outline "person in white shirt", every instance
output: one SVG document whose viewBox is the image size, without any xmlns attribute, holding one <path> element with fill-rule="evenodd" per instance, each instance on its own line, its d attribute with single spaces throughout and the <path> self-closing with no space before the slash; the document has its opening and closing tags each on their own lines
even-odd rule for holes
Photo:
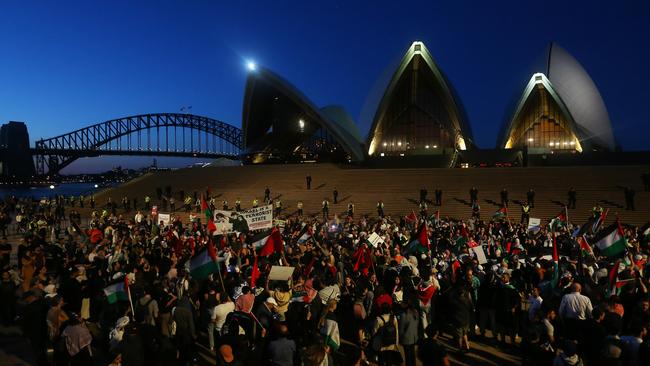
<svg viewBox="0 0 650 366">
<path fill-rule="evenodd" d="M 142 211 L 138 211 L 135 216 L 134 219 L 136 223 L 140 224 L 144 218 L 144 215 L 140 212 Z"/>
<path fill-rule="evenodd" d="M 212 312 L 212 320 L 214 323 L 214 327 L 217 333 L 217 334 L 221 334 L 222 327 L 223 327 L 226 321 L 227 315 L 235 311 L 235 304 L 230 297 L 222 293 L 220 297 L 221 297 L 221 302 L 219 305 L 215 306 Z"/>
<path fill-rule="evenodd" d="M 591 317 L 591 313 L 593 309 L 592 304 L 589 298 L 581 294 L 581 285 L 578 283 L 573 283 L 571 287 L 572 292 L 563 296 L 559 309 L 559 314 L 562 319 L 566 319 L 585 320 Z"/>
</svg>

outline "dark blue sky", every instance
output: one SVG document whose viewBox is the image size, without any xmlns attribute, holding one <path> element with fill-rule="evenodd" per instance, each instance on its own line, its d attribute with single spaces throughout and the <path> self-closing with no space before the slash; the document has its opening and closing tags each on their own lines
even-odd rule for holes
<svg viewBox="0 0 650 366">
<path fill-rule="evenodd" d="M 646 106 L 650 98 L 650 77 L 647 71 L 650 55 L 650 6 L 647 1 L 604 2 L 584 1 L 365 1 L 206 1 L 192 0 L 164 1 L 52 1 L 2 0 L 0 4 L 0 123 L 13 120 L 27 121 L 32 140 L 49 137 L 104 120 L 141 113 L 178 111 L 182 105 L 193 105 L 192 112 L 240 125 L 246 59 L 252 59 L 282 75 L 319 105 L 342 104 L 357 121 L 364 136 L 369 128 L 370 95 L 377 94 L 377 82 L 400 57 L 413 40 L 422 39 L 457 90 L 467 111 L 477 144 L 482 147 L 493 147 L 510 99 L 527 83 L 532 66 L 550 41 L 557 41 L 580 61 L 598 86 L 608 108 L 617 139 L 626 150 L 645 149 L 650 127 L 650 116 Z"/>
</svg>

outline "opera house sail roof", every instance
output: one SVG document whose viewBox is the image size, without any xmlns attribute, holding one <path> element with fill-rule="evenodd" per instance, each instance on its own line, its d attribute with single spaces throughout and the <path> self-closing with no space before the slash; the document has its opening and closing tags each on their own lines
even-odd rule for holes
<svg viewBox="0 0 650 366">
<path fill-rule="evenodd" d="M 367 141 L 369 156 L 400 155 L 431 155 L 444 153 L 445 150 L 465 150 L 472 142 L 472 136 L 461 104 L 452 86 L 437 65 L 427 48 L 422 42 L 416 41 L 408 49 L 387 87 L 376 111 Z"/>
<path fill-rule="evenodd" d="M 267 162 L 275 158 L 286 161 L 326 160 L 359 162 L 364 159 L 362 145 L 356 125 L 341 106 L 329 106 L 322 109 L 318 108 L 296 88 L 278 75 L 265 68 L 259 68 L 250 73 L 247 80 L 244 101 L 242 122 L 245 148 L 252 162 Z"/>
<path fill-rule="evenodd" d="M 608 113 L 603 100 L 595 84 L 581 65 L 566 50 L 552 42 L 545 56 L 545 62 L 530 79 L 507 121 L 498 142 L 498 148 L 518 148 L 527 147 L 531 153 L 544 153 L 550 151 L 575 151 L 606 150 L 613 151 L 616 145 Z"/>
</svg>

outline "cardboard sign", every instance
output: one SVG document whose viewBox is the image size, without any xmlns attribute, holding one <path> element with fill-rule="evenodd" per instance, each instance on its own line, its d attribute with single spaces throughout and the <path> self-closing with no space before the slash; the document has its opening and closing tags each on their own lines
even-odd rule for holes
<svg viewBox="0 0 650 366">
<path fill-rule="evenodd" d="M 528 223 L 528 231 L 536 231 L 540 230 L 541 219 L 537 218 L 529 218 Z"/>
<path fill-rule="evenodd" d="M 480 246 L 473 247 L 469 249 L 476 255 L 478 261 L 481 265 L 486 263 L 488 262 L 482 246 L 478 245 Z"/>
<path fill-rule="evenodd" d="M 167 213 L 159 213 L 158 216 L 158 220 L 157 218 L 158 223 L 162 222 L 163 226 L 168 226 L 171 222 L 171 214 Z"/>
<path fill-rule="evenodd" d="M 151 210 L 151 214 L 152 216 L 156 216 L 158 213 L 158 207 L 156 206 L 152 206 Z"/>
<path fill-rule="evenodd" d="M 276 266 L 272 266 L 271 270 L 269 274 L 269 280 L 274 281 L 287 281 L 291 279 L 294 271 L 295 269 L 294 267 Z"/>
<path fill-rule="evenodd" d="M 373 232 L 368 238 L 367 240 L 370 244 L 371 245 L 376 248 L 379 244 L 384 242 L 384 241 L 377 233 Z"/>
</svg>

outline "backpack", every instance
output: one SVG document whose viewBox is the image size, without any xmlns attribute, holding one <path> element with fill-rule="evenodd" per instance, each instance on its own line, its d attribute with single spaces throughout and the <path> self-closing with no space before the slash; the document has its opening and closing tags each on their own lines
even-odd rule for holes
<svg viewBox="0 0 650 366">
<path fill-rule="evenodd" d="M 397 329 L 394 323 L 394 316 L 391 314 L 388 322 L 385 322 L 382 317 L 377 318 L 383 323 L 371 340 L 371 347 L 375 352 L 379 351 L 383 347 L 385 347 L 397 344 Z"/>
<path fill-rule="evenodd" d="M 135 319 L 139 321 L 140 322 L 145 322 L 146 320 L 150 315 L 149 306 L 154 299 L 150 298 L 145 304 L 142 304 L 139 300 L 135 309 Z"/>
</svg>

